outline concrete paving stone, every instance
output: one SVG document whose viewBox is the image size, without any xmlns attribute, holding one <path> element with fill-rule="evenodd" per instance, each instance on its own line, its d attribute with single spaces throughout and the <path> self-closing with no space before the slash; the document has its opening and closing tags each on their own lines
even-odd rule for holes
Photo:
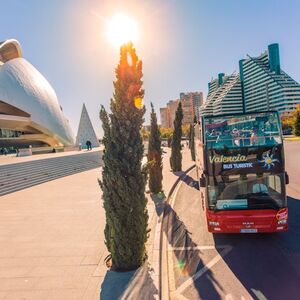
<svg viewBox="0 0 300 300">
<path fill-rule="evenodd" d="M 57 290 L 54 290 L 49 292 L 49 297 L 48 295 L 47 300 L 77 300 L 82 299 L 82 296 L 84 292 L 84 290 L 78 289 L 61 289 Z"/>
<path fill-rule="evenodd" d="M 101 286 L 104 280 L 104 276 L 100 276 L 102 277 L 94 277 L 90 280 L 87 288 L 82 296 L 82 300 L 99 300 L 100 298 Z M 103 274 L 105 274 L 104 272 Z"/>
<path fill-rule="evenodd" d="M 75 266 L 80 265 L 82 261 L 84 258 L 84 256 L 75 256 L 73 257 L 68 256 L 64 257 L 56 257 L 56 259 L 53 265 L 70 266 Z"/>
<path fill-rule="evenodd" d="M 34 285 L 33 289 L 38 290 L 48 290 L 69 289 L 86 289 L 88 285 L 90 280 L 90 276 L 86 275 L 79 276 L 78 274 L 74 274 L 73 276 L 64 276 L 50 277 L 46 277 L 38 278 L 38 282 Z"/>
<path fill-rule="evenodd" d="M 24 234 L 24 235 L 11 236 L 10 238 L 10 242 L 15 243 L 29 243 L 33 242 L 36 238 L 36 236 L 34 235 L 28 235 Z"/>
<path fill-rule="evenodd" d="M 7 258 L 0 258 L 0 268 L 3 267 L 20 267 L 29 266 L 33 267 L 41 265 L 52 265 L 56 262 L 58 258 L 56 257 L 32 257 L 28 258 L 18 257 L 9 258 L 5 257 Z"/>
<path fill-rule="evenodd" d="M 108 252 L 104 253 L 106 254 L 103 258 L 103 259 L 100 259 L 100 261 L 95 270 L 94 269 L 93 277 L 103 277 L 103 273 L 104 275 L 108 270 L 108 269 L 104 261 L 102 260 L 104 260 L 105 256 L 109 254 Z"/>
<path fill-rule="evenodd" d="M 50 292 L 48 291 L 39 291 L 31 290 L 33 291 L 28 291 L 22 290 L 24 291 L 16 291 L 8 292 L 4 298 L 2 299 L 7 300 L 39 300 L 44 299 L 42 300 L 49 299 Z"/>
<path fill-rule="evenodd" d="M 0 291 L 7 291 L 11 290 L 15 291 L 18 290 L 29 290 L 33 289 L 34 285 L 38 282 L 38 278 L 24 277 L 22 278 L 0 278 Z"/>
<path fill-rule="evenodd" d="M 102 233 L 93 234 L 95 235 L 91 235 L 86 239 L 90 242 L 97 242 L 101 241 L 101 243 L 104 239 L 104 233 L 100 232 Z"/>
<path fill-rule="evenodd" d="M 6 233 L 0 233 L 0 243 L 5 243 L 9 240 L 11 239 L 11 233 L 10 233 L 4 232 Z"/>
<path fill-rule="evenodd" d="M 72 277 L 75 274 L 80 274 L 91 275 L 94 271 L 96 268 L 96 266 L 79 266 L 81 265 L 75 266 L 67 266 L 63 265 L 63 266 L 58 265 L 56 266 L 39 266 L 32 269 L 29 274 L 30 277 L 53 277 L 68 276 Z"/>
<path fill-rule="evenodd" d="M 86 254 L 86 250 L 80 247 L 76 248 L 72 247 L 69 247 L 69 245 L 66 245 L 66 247 L 62 247 L 58 248 L 59 247 L 53 248 L 34 248 L 22 249 L 24 250 L 19 249 L 15 252 L 15 256 L 20 257 L 45 257 L 50 256 L 55 257 L 70 256 L 68 257 L 81 256 L 85 256 Z"/>
<path fill-rule="evenodd" d="M 14 257 L 17 251 L 17 249 L 12 248 L 8 245 L 5 243 L 0 243 L 0 258 L 7 257 Z"/>
<path fill-rule="evenodd" d="M 29 273 L 32 268 L 32 266 L 23 267 L 17 266 L 7 266 L 3 267 L 0 267 L 0 278 L 15 278 L 28 276 Z"/>
<path fill-rule="evenodd" d="M 76 274 L 77 274 L 81 276 L 83 275 L 90 276 L 90 278 L 92 277 L 97 267 L 96 265 L 83 265 L 79 267 Z"/>
<path fill-rule="evenodd" d="M 1 300 L 5 299 L 5 298 L 8 294 L 8 292 L 4 292 L 0 291 L 0 298 Z"/>
<path fill-rule="evenodd" d="M 99 263 L 103 253 L 101 252 L 97 253 L 99 254 L 92 255 L 88 255 L 83 258 L 81 262 L 81 265 L 98 265 Z"/>
<path fill-rule="evenodd" d="M 37 266 L 32 269 L 29 274 L 30 277 L 53 277 L 68 276 L 72 276 L 74 273 L 78 268 L 74 266 Z"/>
</svg>

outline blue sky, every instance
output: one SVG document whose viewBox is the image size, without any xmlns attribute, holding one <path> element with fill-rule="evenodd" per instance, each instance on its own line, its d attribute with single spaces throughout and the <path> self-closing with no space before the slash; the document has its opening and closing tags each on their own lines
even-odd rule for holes
<svg viewBox="0 0 300 300">
<path fill-rule="evenodd" d="M 76 135 L 82 105 L 84 101 L 97 133 L 101 137 L 101 126 L 98 115 L 101 103 L 108 108 L 113 91 L 114 69 L 118 61 L 118 51 L 111 46 L 105 36 L 105 21 L 118 12 L 122 12 L 137 20 L 141 37 L 136 44 L 137 52 L 144 65 L 145 104 L 148 109 L 151 100 L 157 109 L 165 105 L 168 100 L 178 98 L 180 92 L 203 91 L 206 95 L 208 81 L 220 72 L 230 73 L 238 69 L 238 61 L 248 54 L 256 56 L 263 52 L 270 43 L 279 42 L 280 48 L 281 68 L 297 81 L 300 82 L 300 41 L 299 37 L 300 21 L 299 14 L 300 2 L 296 0 L 209 0 L 181 1 L 137 0 L 133 1 L 69 0 L 0 0 L 1 13 L 0 24 L 0 40 L 15 38 L 21 43 L 24 57 L 44 75 L 54 88 L 66 115 L 69 119 Z M 149 121 L 149 111 L 146 112 L 146 121 Z"/>
</svg>

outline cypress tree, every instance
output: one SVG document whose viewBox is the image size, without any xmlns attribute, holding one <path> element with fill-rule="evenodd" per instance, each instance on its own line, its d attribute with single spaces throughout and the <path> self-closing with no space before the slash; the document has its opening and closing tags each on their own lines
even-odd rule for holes
<svg viewBox="0 0 300 300">
<path fill-rule="evenodd" d="M 189 149 L 191 149 L 191 145 L 192 131 L 192 126 L 194 125 L 190 124 L 188 138 L 189 136 L 189 140 L 188 143 L 189 141 L 188 147 L 189 145 Z"/>
<path fill-rule="evenodd" d="M 195 150 L 194 135 L 195 131 L 194 129 L 194 125 L 191 125 L 191 130 L 190 135 L 191 139 L 190 140 L 190 145 L 191 157 L 194 162 L 195 160 Z"/>
<path fill-rule="evenodd" d="M 182 159 L 181 148 L 182 128 L 182 124 L 183 114 L 181 102 L 179 102 L 178 109 L 177 107 L 174 123 L 174 131 L 172 141 L 171 151 L 170 164 L 171 168 L 173 172 L 181 171 L 182 169 Z"/>
<path fill-rule="evenodd" d="M 149 141 L 148 156 L 148 161 L 149 163 L 153 162 L 150 169 L 149 174 L 149 188 L 151 192 L 156 194 L 162 191 L 162 154 L 161 145 L 160 132 L 157 123 L 157 119 L 156 114 L 154 110 L 153 104 L 151 102 L 151 109 L 152 107 L 151 116 L 151 125 Z"/>
<path fill-rule="evenodd" d="M 144 149 L 140 132 L 144 119 L 145 108 L 141 104 L 144 93 L 142 86 L 142 63 L 138 58 L 131 42 L 122 46 L 120 50 L 120 61 L 115 71 L 116 77 L 114 84 L 114 94 L 110 104 L 111 112 L 109 116 L 102 106 L 100 113 L 104 134 L 103 142 L 105 147 L 103 157 L 104 165 L 100 185 L 103 192 L 103 200 L 106 217 L 105 237 L 107 248 L 111 255 L 112 261 L 112 267 L 116 270 L 130 270 L 135 269 L 141 265 L 145 257 L 145 244 L 147 240 L 147 230 L 148 214 L 146 209 L 145 182 L 141 169 L 141 165 Z"/>
<path fill-rule="evenodd" d="M 300 136 L 300 108 L 298 109 L 297 109 L 295 113 L 294 126 L 294 132 L 296 136 Z"/>
<path fill-rule="evenodd" d="M 195 144 L 194 140 L 195 134 L 195 129 L 194 127 L 197 122 L 196 116 L 194 116 L 194 124 L 191 124 L 190 131 L 190 143 L 191 157 L 194 162 L 196 160 L 195 155 Z"/>
</svg>

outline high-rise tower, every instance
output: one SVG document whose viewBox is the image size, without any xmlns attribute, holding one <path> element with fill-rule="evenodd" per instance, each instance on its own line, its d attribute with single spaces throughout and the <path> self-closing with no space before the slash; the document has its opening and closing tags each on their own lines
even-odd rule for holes
<svg viewBox="0 0 300 300">
<path fill-rule="evenodd" d="M 280 113 L 288 113 L 294 110 L 296 105 L 300 103 L 300 85 L 281 69 L 280 64 L 279 48 L 278 44 L 271 44 L 264 53 L 257 57 L 252 57 L 248 55 L 246 59 L 239 60 L 239 74 L 234 73 L 229 76 L 220 73 L 217 78 L 210 81 L 207 98 L 204 104 L 201 108 L 202 115 L 215 115 L 229 113 L 239 113 L 257 111 L 261 111 L 276 110 Z"/>
<path fill-rule="evenodd" d="M 201 115 L 214 115 L 232 113 L 242 113 L 242 102 L 241 83 L 240 79 L 239 74 L 234 73 L 231 75 L 226 75 L 223 73 L 219 73 L 217 79 L 213 79 L 209 84 L 209 89 L 207 98 L 205 103 L 201 108 Z"/>
<path fill-rule="evenodd" d="M 281 113 L 287 113 L 293 110 L 300 101 L 300 85 L 282 70 L 280 66 L 279 48 L 278 44 L 272 44 L 268 46 L 268 51 L 266 51 L 258 57 L 252 57 L 248 55 L 248 58 L 240 61 L 239 67 L 242 80 L 244 105 L 246 112 L 268 110 L 277 110 Z"/>
</svg>

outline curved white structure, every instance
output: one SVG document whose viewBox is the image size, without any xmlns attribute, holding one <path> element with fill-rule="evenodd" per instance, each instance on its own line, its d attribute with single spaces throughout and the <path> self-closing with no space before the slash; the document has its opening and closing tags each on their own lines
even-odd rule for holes
<svg viewBox="0 0 300 300">
<path fill-rule="evenodd" d="M 74 144 L 74 137 L 68 121 L 64 115 L 60 106 L 54 90 L 45 78 L 27 61 L 21 57 L 21 48 L 19 43 L 15 40 L 8 40 L 0 44 L 0 129 L 8 130 L 18 132 L 17 136 L 9 137 L 4 138 L 0 136 L 0 144 L 4 139 L 9 145 L 9 139 L 14 145 L 18 144 L 18 140 L 24 144 L 32 142 L 54 146 L 68 146 Z"/>
</svg>

